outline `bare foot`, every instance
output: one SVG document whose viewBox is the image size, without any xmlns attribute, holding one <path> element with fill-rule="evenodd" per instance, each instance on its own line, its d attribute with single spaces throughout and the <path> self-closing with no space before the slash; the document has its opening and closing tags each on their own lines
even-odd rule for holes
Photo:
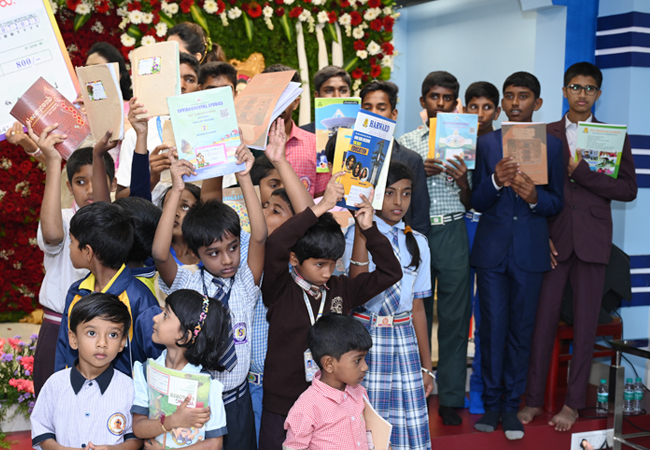
<svg viewBox="0 0 650 450">
<path fill-rule="evenodd" d="M 521 423 L 525 425 L 530 423 L 536 416 L 541 414 L 543 408 L 539 407 L 533 407 L 525 406 L 522 410 L 518 412 L 517 416 Z"/>
<path fill-rule="evenodd" d="M 564 405 L 562 409 L 558 414 L 553 417 L 549 423 L 550 426 L 554 426 L 556 431 L 569 431 L 575 422 L 578 417 L 578 411 L 565 405 Z"/>
</svg>

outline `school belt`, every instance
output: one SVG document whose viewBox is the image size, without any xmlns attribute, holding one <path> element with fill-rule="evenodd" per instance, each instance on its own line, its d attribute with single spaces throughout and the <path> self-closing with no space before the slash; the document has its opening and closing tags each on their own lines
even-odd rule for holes
<svg viewBox="0 0 650 450">
<path fill-rule="evenodd" d="M 263 383 L 263 373 L 261 373 L 249 372 L 248 377 L 248 382 L 249 382 L 256 385 L 262 385 Z"/>
<path fill-rule="evenodd" d="M 450 222 L 460 220 L 465 216 L 465 213 L 461 212 L 460 213 L 456 213 L 444 215 L 440 215 L 430 216 L 431 225 L 433 226 L 444 225 Z"/>
<path fill-rule="evenodd" d="M 222 393 L 222 398 L 224 405 L 231 403 L 240 398 L 245 394 L 248 389 L 248 380 L 245 380 L 241 385 L 236 388 Z"/>
<path fill-rule="evenodd" d="M 60 325 L 62 320 L 62 314 L 56 312 L 48 308 L 44 308 L 44 310 L 43 321 L 54 325 Z"/>
<path fill-rule="evenodd" d="M 465 217 L 471 221 L 472 222 L 479 222 L 480 218 L 482 214 L 477 212 L 470 211 L 466 213 L 465 212 Z"/>
<path fill-rule="evenodd" d="M 373 312 L 363 312 L 365 313 L 354 312 L 352 315 L 363 323 L 370 323 L 372 327 L 392 327 L 405 325 L 411 322 L 412 318 L 412 313 L 408 311 L 391 316 L 381 316 Z"/>
</svg>

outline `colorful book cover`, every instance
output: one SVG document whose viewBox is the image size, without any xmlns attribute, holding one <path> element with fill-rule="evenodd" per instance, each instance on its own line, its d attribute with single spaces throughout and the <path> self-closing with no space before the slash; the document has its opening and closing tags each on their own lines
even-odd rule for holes
<svg viewBox="0 0 650 450">
<path fill-rule="evenodd" d="M 358 113 L 360 109 L 361 102 L 361 98 L 315 98 L 315 124 L 316 140 L 317 162 L 317 172 L 321 173 L 325 173 L 329 172 L 327 159 L 325 153 L 326 145 L 330 137 L 334 135 L 339 128 L 350 128 L 354 125 Z"/>
<path fill-rule="evenodd" d="M 591 170 L 617 178 L 620 165 L 625 138 L 627 130 L 627 126 L 623 125 L 616 125 L 585 122 L 579 122 L 578 125 L 576 151 L 581 151 L 583 158 L 588 164 Z M 578 157 L 574 153 L 573 158 Z"/>
<path fill-rule="evenodd" d="M 233 187 L 231 188 L 224 188 L 222 195 L 222 202 L 235 210 L 240 218 L 241 229 L 249 233 L 250 233 L 250 220 L 241 187 Z M 259 186 L 254 186 L 258 199 L 260 196 Z"/>
<path fill-rule="evenodd" d="M 345 186 L 345 198 L 337 204 L 339 206 L 354 210 L 359 209 L 353 205 L 361 202 L 360 194 L 370 197 L 370 191 L 378 185 L 383 166 L 390 162 L 387 158 L 388 153 L 392 146 L 392 138 L 395 126 L 395 122 L 382 116 L 367 111 L 361 110 L 358 115 L 350 141 L 350 146 L 343 157 L 344 163 L 342 170 L 346 173 L 338 180 Z M 339 152 L 338 145 L 335 152 Z"/>
<path fill-rule="evenodd" d="M 240 139 L 231 87 L 223 87 L 189 93 L 167 99 L 177 149 L 179 158 L 187 160 L 195 166 L 197 175 L 185 176 L 185 181 L 190 182 L 222 176 L 244 170 L 246 164 L 237 164 L 235 154 L 240 143 Z"/>
<path fill-rule="evenodd" d="M 35 134 L 39 136 L 46 127 L 58 123 L 57 134 L 64 134 L 68 137 L 62 142 L 55 145 L 55 149 L 61 154 L 63 159 L 67 160 L 76 149 L 81 145 L 91 132 L 87 119 L 80 111 L 44 79 L 40 77 L 19 99 L 10 112 L 13 117 L 26 127 L 29 123 Z"/>
<path fill-rule="evenodd" d="M 210 383 L 211 379 L 210 374 L 198 373 L 187 373 L 167 368 L 157 363 L 150 358 L 146 364 L 149 405 L 149 419 L 160 419 L 161 415 L 169 416 L 175 412 L 178 406 L 182 404 L 188 395 L 191 395 L 191 400 L 188 405 L 189 408 L 202 408 L 209 404 Z M 197 428 L 182 428 L 178 427 L 156 437 L 156 441 L 160 443 L 164 449 L 173 449 L 186 447 L 197 443 L 205 439 L 205 427 Z"/>
<path fill-rule="evenodd" d="M 520 163 L 520 170 L 526 174 L 537 185 L 543 185 L 548 184 L 547 148 L 546 123 L 520 122 L 502 122 L 502 135 L 503 157 L 512 156 L 515 162 Z"/>
<path fill-rule="evenodd" d="M 461 156 L 469 171 L 475 168 L 477 134 L 478 128 L 478 114 L 472 114 L 438 113 L 437 116 L 435 132 L 435 158 L 445 162 L 449 159 L 455 160 L 455 156 Z"/>
</svg>

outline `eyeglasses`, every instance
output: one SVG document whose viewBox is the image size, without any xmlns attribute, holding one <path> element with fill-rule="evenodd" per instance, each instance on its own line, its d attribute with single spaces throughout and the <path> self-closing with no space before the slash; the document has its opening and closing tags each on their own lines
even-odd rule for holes
<svg viewBox="0 0 650 450">
<path fill-rule="evenodd" d="M 586 86 L 584 86 L 577 84 L 573 84 L 565 87 L 570 92 L 577 95 L 583 90 L 587 96 L 595 96 L 599 89 L 597 86 L 590 85 Z"/>
</svg>

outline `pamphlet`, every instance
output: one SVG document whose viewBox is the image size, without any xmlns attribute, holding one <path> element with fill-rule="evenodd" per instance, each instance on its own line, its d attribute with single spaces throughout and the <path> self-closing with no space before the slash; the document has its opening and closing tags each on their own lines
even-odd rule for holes
<svg viewBox="0 0 650 450">
<path fill-rule="evenodd" d="M 619 125 L 603 124 L 587 122 L 579 122 L 578 125 L 576 151 L 581 151 L 583 158 L 588 164 L 591 170 L 617 178 L 621 160 L 627 129 L 627 125 Z M 576 158 L 575 152 L 572 156 Z"/>
<path fill-rule="evenodd" d="M 151 357 L 146 364 L 149 405 L 149 419 L 159 419 L 162 414 L 169 416 L 175 412 L 178 406 L 182 404 L 188 395 L 192 396 L 187 408 L 202 408 L 209 403 L 210 382 L 211 378 L 209 374 L 201 373 L 188 373 L 167 368 L 156 363 Z M 156 441 L 160 443 L 165 449 L 183 448 L 197 443 L 205 439 L 205 426 L 198 429 L 178 427 L 156 437 Z"/>
<path fill-rule="evenodd" d="M 136 48 L 130 54 L 130 59 L 132 70 L 133 92 L 139 103 L 143 104 L 147 112 L 137 118 L 161 116 L 169 114 L 167 98 L 181 94 L 179 51 L 178 42 L 170 40 Z"/>
<path fill-rule="evenodd" d="M 456 155 L 462 157 L 468 169 L 472 171 L 475 167 L 477 134 L 478 126 L 478 114 L 466 114 L 438 113 L 437 118 L 434 138 L 435 142 L 435 158 L 445 162 L 449 159 L 455 160 Z"/>
<path fill-rule="evenodd" d="M 120 87 L 120 80 L 119 65 L 115 63 L 76 67 L 77 76 L 82 87 L 81 91 L 93 138 L 97 142 L 102 139 L 108 130 L 113 130 L 112 140 L 122 140 L 124 136 L 124 110 L 122 93 Z"/>
<path fill-rule="evenodd" d="M 62 95 L 43 78 L 41 77 L 20 97 L 9 113 L 23 125 L 30 124 L 35 134 L 39 136 L 46 127 L 58 123 L 58 128 L 54 131 L 58 134 L 64 134 L 68 137 L 62 142 L 55 145 L 55 149 L 60 153 L 63 159 L 67 160 L 71 155 L 84 141 L 90 133 L 90 128 L 87 120 L 80 110 L 75 107 Z"/>
<path fill-rule="evenodd" d="M 245 90 L 238 94 L 236 101 L 237 121 L 242 130 L 243 140 L 249 148 L 261 150 L 265 150 L 267 141 L 268 132 L 273 121 L 283 113 L 295 99 L 299 97 L 303 90 L 297 82 L 290 82 L 296 71 L 284 71 L 282 72 L 264 73 L 256 75 L 250 80 Z"/>
<path fill-rule="evenodd" d="M 197 175 L 184 176 L 184 181 L 189 182 L 217 177 L 244 170 L 246 164 L 237 164 L 235 153 L 240 144 L 240 140 L 231 87 L 220 88 L 198 91 L 168 98 L 170 115 L 179 158 L 187 160 L 195 166 Z"/>
<path fill-rule="evenodd" d="M 363 413 L 366 426 L 366 432 L 368 447 L 369 450 L 388 450 L 390 443 L 390 438 L 392 431 L 392 425 L 377 413 L 377 412 L 370 403 L 367 397 L 364 396 L 365 406 Z"/>
<path fill-rule="evenodd" d="M 250 233 L 250 220 L 241 187 L 233 187 L 231 188 L 224 188 L 222 195 L 222 202 L 235 210 L 240 218 L 241 229 L 249 233 Z M 254 186 L 258 199 L 260 196 L 259 186 Z"/>
<path fill-rule="evenodd" d="M 512 156 L 515 162 L 520 163 L 520 170 L 533 180 L 535 185 L 544 185 L 548 183 L 547 148 L 546 123 L 522 122 L 502 122 L 503 157 Z"/>
<path fill-rule="evenodd" d="M 325 152 L 326 145 L 330 137 L 334 135 L 339 128 L 348 128 L 353 127 L 360 108 L 361 98 L 315 98 L 315 121 L 317 164 L 317 172 L 321 173 L 325 173 L 329 172 L 328 163 Z"/>
</svg>

